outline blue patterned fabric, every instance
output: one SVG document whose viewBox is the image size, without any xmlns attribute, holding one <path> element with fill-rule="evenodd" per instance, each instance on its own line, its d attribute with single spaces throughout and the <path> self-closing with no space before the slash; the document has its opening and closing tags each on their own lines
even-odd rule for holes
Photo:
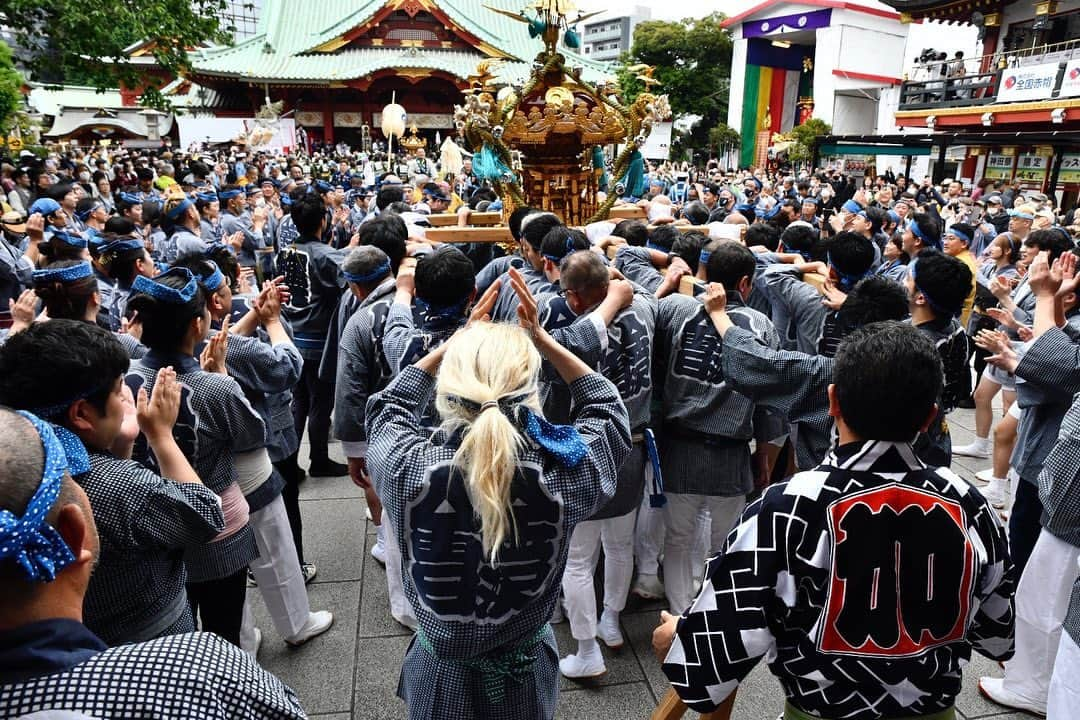
<svg viewBox="0 0 1080 720">
<path fill-rule="evenodd" d="M 204 288 L 210 292 L 215 292 L 221 287 L 224 282 L 224 277 L 218 266 L 215 262 L 209 260 L 207 261 L 212 267 L 212 272 L 208 275 L 199 277 L 199 281 Z"/>
<path fill-rule="evenodd" d="M 184 198 L 180 203 L 166 213 L 166 217 L 170 220 L 175 220 L 182 216 L 185 211 L 193 206 L 192 200 Z"/>
<path fill-rule="evenodd" d="M 174 304 L 186 304 L 194 298 L 198 289 L 198 283 L 193 274 L 187 268 L 174 268 L 159 275 L 156 279 L 152 280 L 141 275 L 136 277 L 132 285 L 132 293 L 143 293 L 163 302 Z M 186 279 L 186 285 L 182 288 L 178 289 L 167 286 L 159 282 L 164 277 L 179 276 Z"/>
<path fill-rule="evenodd" d="M 505 397 L 499 400 L 480 403 L 456 396 L 448 396 L 448 400 L 478 415 L 490 407 L 498 409 L 535 442 L 556 457 L 564 467 L 575 468 L 588 452 L 587 446 L 574 426 L 553 424 L 534 412 L 522 403 L 528 398 L 529 394 Z"/>
<path fill-rule="evenodd" d="M 71 234 L 61 230 L 54 230 L 52 233 L 51 238 L 75 248 L 87 248 L 87 240 L 79 235 Z"/>
<path fill-rule="evenodd" d="M 144 247 L 142 240 L 131 238 L 119 239 L 100 245 L 99 254 L 111 253 L 115 253 L 132 250 L 136 250 Z"/>
<path fill-rule="evenodd" d="M 29 580 L 36 582 L 50 582 L 55 579 L 56 572 L 74 562 L 75 558 L 59 533 L 44 520 L 58 497 L 68 464 L 64 448 L 50 424 L 27 411 L 19 411 L 21 415 L 33 424 L 42 442 L 44 453 L 43 474 L 39 485 L 20 518 L 7 510 L 0 510 L 0 560 L 13 559 L 23 570 Z"/>
<path fill-rule="evenodd" d="M 367 274 L 358 274 L 342 271 L 342 274 L 348 282 L 360 284 L 367 284 L 383 277 L 390 273 L 390 265 L 389 260 L 387 260 Z"/>
<path fill-rule="evenodd" d="M 85 261 L 78 264 L 62 268 L 47 268 L 33 271 L 33 279 L 35 284 L 49 282 L 60 282 L 64 283 L 73 282 L 93 275 L 93 270 L 90 263 Z"/>
</svg>

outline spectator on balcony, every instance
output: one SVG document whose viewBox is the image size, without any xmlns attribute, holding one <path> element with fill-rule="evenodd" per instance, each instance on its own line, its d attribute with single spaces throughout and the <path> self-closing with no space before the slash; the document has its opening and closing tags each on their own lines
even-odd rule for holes
<svg viewBox="0 0 1080 720">
<path fill-rule="evenodd" d="M 968 95 L 966 90 L 960 89 L 964 83 L 963 79 L 966 74 L 966 69 L 964 59 L 964 53 L 961 51 L 957 51 L 954 56 L 953 60 L 947 65 L 947 76 L 950 86 L 955 90 L 951 94 L 952 98 L 965 99 Z M 947 95 L 948 100 L 950 95 Z"/>
</svg>

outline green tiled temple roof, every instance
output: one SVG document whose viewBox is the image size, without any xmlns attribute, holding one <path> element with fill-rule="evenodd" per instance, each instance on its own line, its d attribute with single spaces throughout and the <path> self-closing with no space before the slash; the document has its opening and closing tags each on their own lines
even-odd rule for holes
<svg viewBox="0 0 1080 720">
<path fill-rule="evenodd" d="M 241 78 L 255 82 L 308 83 L 329 83 L 363 77 L 386 68 L 423 68 L 443 71 L 464 79 L 474 73 L 478 62 L 487 56 L 479 50 L 467 50 L 414 47 L 347 47 L 329 53 L 315 50 L 369 20 L 387 4 L 385 0 L 268 0 L 264 3 L 256 34 L 230 47 L 205 48 L 191 54 L 193 75 Z M 484 3 L 516 12 L 524 0 L 437 0 L 437 5 L 452 21 L 484 43 L 510 57 L 496 71 L 505 81 L 516 82 L 526 78 L 532 60 L 543 48 L 542 42 L 529 36 L 526 26 L 482 7 Z M 612 73 L 606 65 L 566 51 L 574 63 L 583 67 L 585 78 L 593 80 Z"/>
</svg>

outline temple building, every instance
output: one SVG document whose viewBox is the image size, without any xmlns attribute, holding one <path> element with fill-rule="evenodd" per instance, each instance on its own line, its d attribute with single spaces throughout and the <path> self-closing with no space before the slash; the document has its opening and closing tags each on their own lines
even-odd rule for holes
<svg viewBox="0 0 1080 720">
<path fill-rule="evenodd" d="M 963 58 L 964 72 L 935 73 L 935 63 L 922 66 L 907 76 L 901 86 L 895 123 L 906 132 L 926 132 L 927 152 L 944 158 L 948 151 L 960 154 L 956 177 L 977 183 L 981 180 L 1008 181 L 1023 188 L 1054 194 L 1065 207 L 1080 195 L 1080 0 L 884 0 L 908 22 L 931 20 L 977 27 L 982 45 L 981 55 Z"/>
<path fill-rule="evenodd" d="M 394 100 L 406 109 L 410 126 L 415 123 L 421 135 L 450 134 L 454 129 L 453 109 L 485 60 L 490 73 L 509 85 L 523 82 L 543 44 L 528 25 L 489 9 L 485 4 L 516 15 L 525 7 L 522 0 L 324 0 L 263 0 L 255 31 L 239 37 L 232 46 L 202 48 L 191 52 L 191 71 L 167 84 L 165 94 L 185 98 L 189 112 L 176 118 L 181 147 L 193 141 L 228 142 L 266 101 L 283 103 L 282 115 L 304 131 L 309 142 L 344 143 L 359 149 L 367 138 L 378 139 L 381 109 Z M 594 80 L 614 72 L 605 64 L 573 52 L 572 62 L 583 67 L 583 78 Z M 146 63 L 148 72 L 153 73 L 151 49 L 134 45 L 129 51 L 133 61 Z"/>
</svg>

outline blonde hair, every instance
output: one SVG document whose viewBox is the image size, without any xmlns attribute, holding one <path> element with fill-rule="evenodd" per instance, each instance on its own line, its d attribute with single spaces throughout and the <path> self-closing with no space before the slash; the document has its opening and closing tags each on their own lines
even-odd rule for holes
<svg viewBox="0 0 1080 720">
<path fill-rule="evenodd" d="M 443 429 L 449 431 L 464 429 L 464 437 L 454 457 L 454 464 L 463 475 L 472 504 L 480 520 L 484 555 L 496 563 L 499 548 L 512 530 L 516 539 L 517 532 L 510 506 L 510 490 L 523 440 L 515 424 L 495 405 L 479 408 L 475 407 L 516 396 L 527 395 L 521 403 L 539 412 L 537 380 L 541 359 L 525 330 L 510 324 L 478 323 L 461 332 L 452 339 L 446 351 L 437 378 L 436 406 L 443 420 Z"/>
</svg>

